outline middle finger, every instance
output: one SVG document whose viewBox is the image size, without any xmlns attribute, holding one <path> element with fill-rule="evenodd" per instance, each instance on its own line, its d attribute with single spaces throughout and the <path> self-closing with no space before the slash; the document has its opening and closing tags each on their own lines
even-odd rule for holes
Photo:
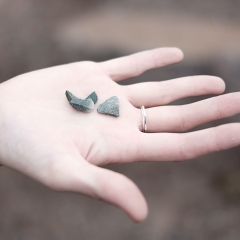
<svg viewBox="0 0 240 240">
<path fill-rule="evenodd" d="M 177 79 L 170 80 L 158 82 L 146 82 L 123 86 L 123 89 L 125 89 L 126 95 L 129 100 L 133 106 L 137 107 L 141 107 L 142 105 L 146 107 L 153 107 L 158 106 L 165 105 L 179 99 L 188 97 L 192 96 L 196 96 L 210 94 L 221 94 L 225 89 L 225 84 L 222 79 L 218 77 L 210 76 L 193 76 L 189 77 L 185 77 Z"/>
</svg>

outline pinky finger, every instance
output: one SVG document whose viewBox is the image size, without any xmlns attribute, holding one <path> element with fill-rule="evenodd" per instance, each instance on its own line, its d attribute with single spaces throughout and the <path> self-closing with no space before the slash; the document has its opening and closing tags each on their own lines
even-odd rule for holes
<svg viewBox="0 0 240 240">
<path fill-rule="evenodd" d="M 231 123 L 211 128 L 193 132 L 177 134 L 178 133 L 157 133 L 147 134 L 139 133 L 143 136 L 140 139 L 138 148 L 139 150 L 139 156 L 138 160 L 149 161 L 178 161 L 192 159 L 197 157 L 203 155 L 213 152 L 224 150 L 235 147 L 240 145 L 240 123 Z"/>
</svg>

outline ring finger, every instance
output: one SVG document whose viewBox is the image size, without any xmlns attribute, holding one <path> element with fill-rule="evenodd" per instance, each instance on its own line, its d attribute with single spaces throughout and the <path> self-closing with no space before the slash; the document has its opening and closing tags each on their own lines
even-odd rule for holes
<svg viewBox="0 0 240 240">
<path fill-rule="evenodd" d="M 208 122 L 232 116 L 240 113 L 240 93 L 231 93 L 229 94 L 223 95 L 211 98 L 194 103 L 189 104 L 180 106 L 165 106 L 150 108 L 146 109 L 147 123 L 147 132 L 181 132 L 186 131 L 192 128 L 205 123 Z M 139 125 L 139 129 L 142 130 L 142 118 L 140 117 Z M 138 109 L 140 115 L 140 110 Z"/>
</svg>

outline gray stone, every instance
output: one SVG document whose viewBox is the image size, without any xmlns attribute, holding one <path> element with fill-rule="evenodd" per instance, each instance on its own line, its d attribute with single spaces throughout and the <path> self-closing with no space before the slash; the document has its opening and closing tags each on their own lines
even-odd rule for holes
<svg viewBox="0 0 240 240">
<path fill-rule="evenodd" d="M 86 99 L 92 99 L 92 100 L 94 103 L 95 104 L 98 100 L 97 94 L 94 92 L 90 94 Z"/>
<path fill-rule="evenodd" d="M 97 92 L 92 92 L 86 99 L 93 99 L 91 100 L 95 103 L 94 104 L 98 101 L 98 97 L 96 93 Z M 72 93 L 67 90 L 66 92 L 66 96 L 69 102 L 73 99 L 79 99 L 72 94 Z"/>
<path fill-rule="evenodd" d="M 71 106 L 77 110 L 84 112 L 90 112 L 92 111 L 94 107 L 94 103 L 92 99 L 91 98 L 82 100 L 82 99 L 75 97 L 71 92 L 67 91 L 65 92 L 67 93 L 65 93 L 68 100 Z"/>
<path fill-rule="evenodd" d="M 79 100 L 74 100 L 70 101 L 70 105 L 77 110 L 85 112 L 90 112 L 92 111 L 94 107 L 94 103 L 93 103 L 92 99 L 83 99 L 85 100 L 77 99 Z"/>
<path fill-rule="evenodd" d="M 72 93 L 67 90 L 66 90 L 65 94 L 69 102 L 73 99 L 79 99 L 75 97 Z"/>
<path fill-rule="evenodd" d="M 105 101 L 104 103 L 100 104 L 97 110 L 99 113 L 111 115 L 117 117 L 119 117 L 119 101 L 117 97 L 115 96 L 114 96 L 110 98 Z"/>
</svg>

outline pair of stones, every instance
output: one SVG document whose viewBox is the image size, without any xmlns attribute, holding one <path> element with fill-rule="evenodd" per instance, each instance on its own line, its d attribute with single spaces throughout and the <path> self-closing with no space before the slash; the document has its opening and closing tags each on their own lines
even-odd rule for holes
<svg viewBox="0 0 240 240">
<path fill-rule="evenodd" d="M 77 110 L 84 112 L 90 112 L 93 110 L 94 106 L 98 100 L 97 94 L 94 92 L 89 95 L 86 99 L 82 99 L 78 98 L 68 91 L 65 92 L 66 96 L 71 106 Z M 100 113 L 110 115 L 112 116 L 119 117 L 119 101 L 117 97 L 115 96 L 112 97 L 108 99 L 103 103 L 98 106 L 97 111 Z"/>
</svg>

